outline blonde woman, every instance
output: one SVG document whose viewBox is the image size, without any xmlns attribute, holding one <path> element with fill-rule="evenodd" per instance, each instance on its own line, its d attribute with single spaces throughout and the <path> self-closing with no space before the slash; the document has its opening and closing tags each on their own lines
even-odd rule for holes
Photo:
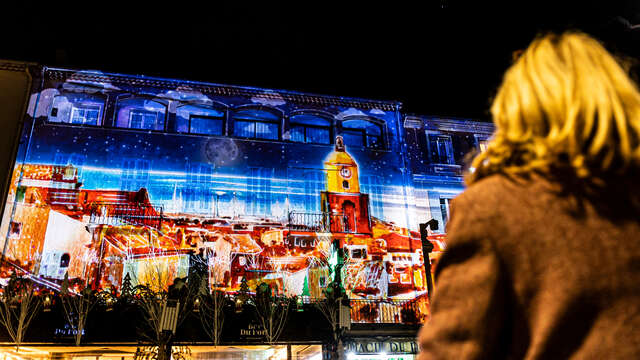
<svg viewBox="0 0 640 360">
<path fill-rule="evenodd" d="M 506 73 L 491 108 L 496 131 L 486 150 L 474 159 L 467 179 L 468 189 L 453 201 L 448 231 L 448 247 L 436 270 L 436 287 L 431 320 L 422 327 L 418 338 L 421 349 L 419 359 L 640 359 L 640 135 L 640 94 L 623 69 L 597 41 L 581 32 L 539 37 L 521 54 Z"/>
</svg>

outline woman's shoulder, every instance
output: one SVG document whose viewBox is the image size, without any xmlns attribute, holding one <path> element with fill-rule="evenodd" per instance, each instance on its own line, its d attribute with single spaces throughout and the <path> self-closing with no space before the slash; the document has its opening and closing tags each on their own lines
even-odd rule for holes
<svg viewBox="0 0 640 360">
<path fill-rule="evenodd" d="M 492 218 L 503 219 L 515 216 L 524 211 L 544 207 L 547 202 L 557 199 L 559 185 L 546 177 L 538 175 L 516 177 L 497 174 L 482 179 L 474 183 L 454 199 L 454 210 L 462 212 L 467 216 L 473 216 L 478 220 Z"/>
<path fill-rule="evenodd" d="M 454 199 L 452 204 L 450 221 L 446 224 L 451 243 L 462 242 L 472 240 L 484 244 L 492 244 L 501 248 L 500 244 L 509 243 L 516 238 L 522 240 L 520 234 L 525 234 L 537 225 L 532 224 L 533 219 L 545 213 L 546 209 L 537 195 L 550 185 L 543 179 L 532 177 L 509 177 L 502 175 L 491 175 L 474 183 Z"/>
<path fill-rule="evenodd" d="M 464 202 L 478 203 L 479 202 L 484 204 L 496 202 L 502 202 L 510 195 L 515 195 L 516 193 L 525 191 L 537 182 L 533 177 L 510 177 L 500 174 L 495 174 L 479 180 L 465 189 L 456 199 L 459 203 Z"/>
</svg>

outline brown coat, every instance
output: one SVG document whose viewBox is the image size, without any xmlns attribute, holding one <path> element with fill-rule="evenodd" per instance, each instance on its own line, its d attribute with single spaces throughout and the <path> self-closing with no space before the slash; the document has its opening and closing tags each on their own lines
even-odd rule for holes
<svg viewBox="0 0 640 360">
<path fill-rule="evenodd" d="M 496 175 L 480 180 L 453 201 L 450 221 L 448 225 L 448 246 L 437 267 L 432 319 L 422 327 L 418 337 L 421 348 L 420 359 L 640 359 L 640 220 L 623 199 L 625 194 L 638 190 L 637 182 L 633 189 L 611 186 L 613 210 L 605 212 L 588 200 L 579 208 L 574 197 L 559 194 L 559 184 L 534 175 L 530 180 L 515 180 Z"/>
</svg>

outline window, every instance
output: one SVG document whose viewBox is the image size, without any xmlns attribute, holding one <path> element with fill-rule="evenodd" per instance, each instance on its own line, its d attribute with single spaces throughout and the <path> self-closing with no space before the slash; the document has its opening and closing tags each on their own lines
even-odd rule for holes
<svg viewBox="0 0 640 360">
<path fill-rule="evenodd" d="M 18 186 L 16 190 L 16 202 L 24 202 L 27 186 Z"/>
<path fill-rule="evenodd" d="M 218 216 L 221 208 L 222 196 L 213 192 L 213 165 L 202 163 L 186 163 L 187 181 L 182 192 L 183 196 L 184 206 L 186 210 L 201 213 L 208 213 L 215 212 L 215 215 Z"/>
<path fill-rule="evenodd" d="M 475 137 L 477 144 L 478 149 L 482 152 L 484 152 L 487 148 L 489 142 L 489 138 L 487 136 L 483 136 L 475 135 Z"/>
<path fill-rule="evenodd" d="M 330 131 L 331 129 L 331 121 L 319 116 L 308 114 L 302 114 L 300 115 L 295 115 L 290 118 L 290 140 L 297 142 L 323 144 L 331 144 L 331 139 Z"/>
<path fill-rule="evenodd" d="M 62 173 L 62 180 L 67 180 L 67 181 L 76 179 L 77 175 L 77 170 L 73 165 L 69 164 L 68 165 L 64 167 L 64 169 Z"/>
<path fill-rule="evenodd" d="M 421 129 L 423 125 L 423 121 L 419 118 L 412 116 L 406 116 L 405 119 L 404 123 L 404 127 L 408 129 Z"/>
<path fill-rule="evenodd" d="M 489 141 L 487 140 L 480 140 L 479 143 L 479 147 L 482 152 L 486 151 Z"/>
<path fill-rule="evenodd" d="M 302 203 L 294 204 L 297 202 L 295 197 L 291 196 L 292 203 L 293 207 L 305 212 L 316 212 L 321 211 L 321 205 L 317 198 L 318 194 L 326 188 L 326 175 L 323 170 L 307 169 L 301 172 L 291 169 L 288 170 L 288 178 L 294 181 L 288 185 L 290 188 L 295 189 L 295 193 L 300 194 L 301 196 Z M 300 188 L 301 184 L 305 188 Z M 301 183 L 300 180 L 304 180 Z"/>
<path fill-rule="evenodd" d="M 448 220 L 449 216 L 450 204 L 451 199 L 447 198 L 440 198 L 440 206 L 443 224 L 445 224 Z"/>
<path fill-rule="evenodd" d="M 367 120 L 347 120 L 342 122 L 342 135 L 346 145 L 360 147 L 379 148 L 383 148 L 382 126 Z"/>
<path fill-rule="evenodd" d="M 450 135 L 438 134 L 427 134 L 428 140 L 428 144 L 431 162 L 439 164 L 455 164 L 453 149 L 452 140 Z"/>
<path fill-rule="evenodd" d="M 118 100 L 116 106 L 116 115 L 115 126 L 121 128 L 129 128 L 134 129 L 164 131 L 165 127 L 166 105 L 156 101 L 143 98 L 125 98 L 127 99 Z"/>
<path fill-rule="evenodd" d="M 20 237 L 21 232 L 22 228 L 22 223 L 18 222 L 11 221 L 10 223 L 9 234 L 9 238 L 15 239 Z"/>
<path fill-rule="evenodd" d="M 191 164 L 187 164 L 187 181 L 190 186 L 194 186 L 198 183 L 206 183 L 208 188 L 213 179 L 213 166 L 209 164 L 201 163 L 193 163 Z"/>
<path fill-rule="evenodd" d="M 98 106 L 87 105 L 83 106 L 72 106 L 71 124 L 92 125 L 98 125 L 99 121 L 100 107 Z"/>
<path fill-rule="evenodd" d="M 224 129 L 224 119 L 220 118 L 216 118 L 199 115 L 192 115 L 190 118 L 190 123 L 189 132 L 194 134 L 215 135 L 223 135 Z"/>
<path fill-rule="evenodd" d="M 410 284 L 411 282 L 411 281 L 410 277 L 408 273 L 403 273 L 401 274 L 400 275 L 400 282 L 404 284 Z"/>
<path fill-rule="evenodd" d="M 150 163 L 148 160 L 127 158 L 123 160 L 121 179 L 121 189 L 129 191 L 138 191 L 140 188 L 147 187 L 149 178 Z"/>
<path fill-rule="evenodd" d="M 131 110 L 129 114 L 130 114 L 128 128 L 137 129 L 158 130 L 162 130 L 164 126 L 159 122 L 164 120 L 160 118 L 159 113 L 154 111 L 142 110 Z"/>
<path fill-rule="evenodd" d="M 88 125 L 97 126 L 101 125 L 102 111 L 104 107 L 104 99 L 98 95 L 88 94 L 64 93 L 53 98 L 51 109 L 48 116 L 48 121 L 55 123 L 64 123 L 78 125 Z"/>
<path fill-rule="evenodd" d="M 70 256 L 69 253 L 65 253 L 61 256 L 60 261 L 60 268 L 65 268 L 69 267 L 70 260 Z"/>
<path fill-rule="evenodd" d="M 205 135 L 224 135 L 225 115 L 224 111 L 206 107 L 205 106 L 187 105 L 179 106 L 176 112 L 176 128 L 178 132 Z"/>
<path fill-rule="evenodd" d="M 76 172 L 73 176 L 81 177 L 82 175 L 83 166 L 86 160 L 87 156 L 83 154 L 75 153 L 68 154 L 66 153 L 56 153 L 55 155 L 53 164 L 55 165 L 64 167 L 68 165 L 71 165 L 76 168 Z"/>
<path fill-rule="evenodd" d="M 362 248 L 363 249 L 353 249 L 351 253 L 351 257 L 354 259 L 365 259 L 367 258 L 367 254 L 366 249 Z"/>
<path fill-rule="evenodd" d="M 251 168 L 247 181 L 246 211 L 248 215 L 271 215 L 271 206 L 273 202 L 274 193 L 272 190 L 272 179 L 274 178 L 275 168 Z"/>
<path fill-rule="evenodd" d="M 238 110 L 234 115 L 234 136 L 245 138 L 276 140 L 280 139 L 280 116 L 279 116 L 269 111 L 259 109 Z"/>
</svg>

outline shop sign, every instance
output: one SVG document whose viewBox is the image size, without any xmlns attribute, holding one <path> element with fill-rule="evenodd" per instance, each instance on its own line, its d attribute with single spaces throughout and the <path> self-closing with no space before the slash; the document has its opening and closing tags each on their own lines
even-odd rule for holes
<svg viewBox="0 0 640 360">
<path fill-rule="evenodd" d="M 418 347 L 416 342 L 411 340 L 394 340 L 380 341 L 361 340 L 357 341 L 349 341 L 345 342 L 345 353 L 352 353 L 356 355 L 365 355 L 380 354 L 384 353 L 389 354 L 418 354 Z M 395 358 L 402 359 L 402 358 L 395 357 Z"/>
<path fill-rule="evenodd" d="M 263 340 L 266 335 L 266 331 L 258 324 L 254 323 L 250 323 L 245 327 L 240 329 L 240 337 L 245 340 Z"/>
<path fill-rule="evenodd" d="M 73 329 L 69 324 L 65 324 L 63 328 L 55 328 L 54 331 L 54 336 L 58 338 L 74 338 L 77 333 L 77 330 Z M 83 328 L 82 333 L 83 337 L 85 335 L 85 331 Z"/>
</svg>

